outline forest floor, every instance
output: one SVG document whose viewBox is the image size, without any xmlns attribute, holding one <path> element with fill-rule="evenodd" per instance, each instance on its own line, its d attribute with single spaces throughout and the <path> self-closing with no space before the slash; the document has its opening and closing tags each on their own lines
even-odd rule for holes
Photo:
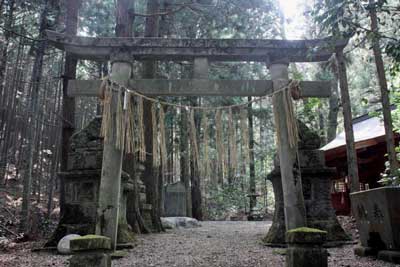
<svg viewBox="0 0 400 267">
<path fill-rule="evenodd" d="M 138 237 L 138 246 L 128 252 L 128 257 L 113 261 L 113 266 L 158 267 L 215 267 L 219 266 L 240 267 L 270 267 L 277 267 L 284 266 L 284 256 L 282 256 L 282 249 L 276 249 L 263 246 L 260 240 L 266 233 L 272 222 L 202 222 L 202 227 L 191 229 L 181 229 L 169 230 L 165 233 L 159 234 L 142 235 Z M 8 251 L 0 253 L 0 267 L 25 267 L 68 266 L 69 256 L 62 256 L 52 253 L 40 252 L 31 252 L 32 243 L 20 243 Z M 400 266 L 375 260 L 371 258 L 361 258 L 354 256 L 353 246 L 344 246 L 344 247 L 329 249 L 329 267 L 389 267 Z"/>
</svg>

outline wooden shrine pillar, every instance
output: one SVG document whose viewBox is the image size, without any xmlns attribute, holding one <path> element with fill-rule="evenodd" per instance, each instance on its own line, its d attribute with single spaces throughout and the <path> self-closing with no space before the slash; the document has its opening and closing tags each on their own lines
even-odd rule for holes
<svg viewBox="0 0 400 267">
<path fill-rule="evenodd" d="M 121 178 L 122 168 L 123 150 L 116 148 L 116 130 L 114 129 L 110 131 L 109 137 L 104 143 L 102 167 L 97 214 L 96 234 L 105 236 L 110 238 L 112 247 L 115 251 L 117 243 L 117 238 L 119 211 L 119 203 L 121 187 Z M 120 56 L 113 58 L 111 73 L 111 79 L 123 85 L 127 85 L 132 69 L 132 65 Z M 117 109 L 117 92 L 113 92 L 113 99 L 111 105 L 111 121 L 115 122 L 115 120 Z M 114 128 L 114 123 L 109 126 Z"/>
<path fill-rule="evenodd" d="M 293 126 L 287 125 L 285 105 L 285 92 L 283 91 L 277 92 L 286 86 L 289 82 L 288 71 L 288 63 L 274 63 L 269 66 L 271 76 L 275 93 L 273 97 L 273 104 L 277 137 L 279 157 L 283 192 L 284 208 L 286 228 L 288 230 L 306 226 L 306 216 L 301 177 L 298 161 L 298 146 L 291 147 L 289 143 L 289 138 L 287 128 Z"/>
</svg>

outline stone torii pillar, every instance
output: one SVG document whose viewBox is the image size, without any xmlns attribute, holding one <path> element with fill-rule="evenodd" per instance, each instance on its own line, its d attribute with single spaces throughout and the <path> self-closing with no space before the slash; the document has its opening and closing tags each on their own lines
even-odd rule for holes
<svg viewBox="0 0 400 267">
<path fill-rule="evenodd" d="M 291 147 L 289 143 L 289 138 L 287 129 L 292 126 L 287 125 L 286 116 L 285 103 L 284 96 L 285 92 L 281 91 L 276 93 L 273 97 L 273 104 L 276 128 L 278 133 L 277 137 L 280 166 L 282 181 L 283 197 L 286 229 L 289 230 L 306 226 L 306 213 L 302 188 L 302 184 L 300 172 L 300 168 L 298 158 L 298 146 Z M 275 92 L 285 87 L 289 83 L 288 70 L 289 63 L 284 62 L 280 63 L 275 63 L 268 65 L 273 82 L 273 87 Z"/>
<path fill-rule="evenodd" d="M 123 150 L 116 148 L 116 131 L 112 130 L 108 139 L 104 141 L 103 160 L 99 193 L 99 198 L 97 214 L 96 234 L 110 237 L 112 249 L 116 250 L 117 240 L 118 223 L 119 213 L 119 205 L 121 186 L 121 178 L 122 168 Z M 132 71 L 132 64 L 126 61 L 127 57 L 123 57 L 123 54 L 118 54 L 112 58 L 112 68 L 110 78 L 126 86 Z M 113 122 L 115 120 L 117 109 L 117 97 L 114 96 L 118 92 L 113 92 L 113 100 L 111 104 L 111 116 Z"/>
</svg>

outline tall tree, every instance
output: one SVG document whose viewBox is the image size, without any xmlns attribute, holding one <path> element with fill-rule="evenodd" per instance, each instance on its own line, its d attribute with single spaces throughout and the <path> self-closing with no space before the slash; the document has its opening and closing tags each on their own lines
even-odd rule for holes
<svg viewBox="0 0 400 267">
<path fill-rule="evenodd" d="M 159 192 L 160 186 L 160 177 L 158 168 L 154 168 L 152 156 L 153 146 L 152 140 L 153 135 L 152 122 L 158 118 L 152 118 L 152 102 L 145 100 L 144 103 L 144 113 L 143 115 L 145 124 L 144 128 L 145 128 L 146 157 L 144 175 L 144 182 L 146 186 L 146 194 L 152 205 L 152 220 L 154 231 L 162 231 L 162 227 L 160 218 L 161 216 L 161 210 L 159 198 L 161 197 L 161 192 Z M 153 15 L 159 11 L 159 7 L 160 5 L 159 0 L 148 0 L 147 5 L 147 13 L 152 16 L 146 16 L 145 27 L 145 37 L 157 37 L 159 32 L 159 16 Z M 148 61 L 143 64 L 143 77 L 146 79 L 154 78 L 156 70 L 156 61 Z"/>
<path fill-rule="evenodd" d="M 350 99 L 346 65 L 343 50 L 338 48 L 336 51 L 336 58 L 338 65 L 338 69 L 340 86 L 341 98 L 343 110 L 344 124 L 346 140 L 347 156 L 348 171 L 348 175 L 350 179 L 351 188 L 351 192 L 358 192 L 360 189 L 358 169 L 357 158 L 352 120 L 352 115 Z"/>
<path fill-rule="evenodd" d="M 389 93 L 383 60 L 382 53 L 380 46 L 378 19 L 376 9 L 377 2 L 373 0 L 369 0 L 369 8 L 368 6 L 371 22 L 371 29 L 373 34 L 372 39 L 372 45 L 377 73 L 381 94 L 382 109 L 383 113 L 385 132 L 385 136 L 387 148 L 388 156 L 390 164 L 390 174 L 395 175 L 398 173 L 399 163 L 396 156 L 394 135 L 393 131 L 391 109 L 389 95 Z"/>
<path fill-rule="evenodd" d="M 249 138 L 249 168 L 250 172 L 249 177 L 249 184 L 250 206 L 250 211 L 254 211 L 253 210 L 256 205 L 256 187 L 255 166 L 255 155 L 254 150 L 255 146 L 254 131 L 253 110 L 252 105 L 251 103 L 248 106 L 248 116 Z M 251 102 L 252 97 L 248 97 L 248 101 Z"/>
<path fill-rule="evenodd" d="M 62 120 L 61 155 L 61 160 L 60 169 L 62 172 L 67 171 L 69 145 L 69 141 L 75 129 L 75 99 L 68 96 L 67 89 L 68 91 L 68 81 L 76 78 L 77 64 L 77 59 L 72 55 L 66 52 L 63 79 L 63 93 L 62 114 L 63 122 Z M 65 0 L 66 10 L 66 26 L 65 31 L 67 35 L 74 36 L 77 34 L 79 8 L 81 4 L 81 0 Z M 64 205 L 65 201 L 64 190 L 64 181 L 61 177 L 60 184 L 60 212 L 62 217 L 64 211 Z"/>
<path fill-rule="evenodd" d="M 41 83 L 43 67 L 43 61 L 47 45 L 45 38 L 45 32 L 47 25 L 47 18 L 50 4 L 48 0 L 44 0 L 42 4 L 42 9 L 39 20 L 39 38 L 40 40 L 36 51 L 35 60 L 33 65 L 31 82 L 32 86 L 30 109 L 30 122 L 31 128 L 29 132 L 28 142 L 27 165 L 26 173 L 23 180 L 23 189 L 21 213 L 20 231 L 26 233 L 28 229 L 31 190 L 32 178 L 32 174 L 34 166 L 33 161 L 35 150 L 38 126 L 39 95 L 39 91 Z"/>
<path fill-rule="evenodd" d="M 347 159 L 348 169 L 348 175 L 350 180 L 352 193 L 360 190 L 357 157 L 357 153 L 355 147 L 354 133 L 353 129 L 351 105 L 345 57 L 343 49 L 337 48 L 335 52 L 336 56 L 341 97 L 341 102 L 343 110 L 344 125 L 346 140 Z M 326 11 L 321 12 L 317 10 L 316 21 L 319 23 L 332 34 L 339 38 L 343 38 L 344 34 L 340 32 L 340 23 L 342 20 L 345 13 L 346 4 L 340 2 L 344 0 L 325 0 L 317 2 L 317 9 L 319 8 Z"/>
<path fill-rule="evenodd" d="M 179 142 L 180 154 L 179 152 L 180 158 L 180 181 L 184 184 L 186 191 L 186 216 L 191 217 L 192 215 L 191 194 L 190 186 L 189 165 L 189 153 L 188 130 L 188 116 L 187 111 L 181 110 L 180 115 L 180 121 L 179 125 L 180 129 L 180 137 Z M 186 104 L 186 101 L 182 101 L 182 104 Z"/>
<path fill-rule="evenodd" d="M 4 39 L 1 49 L 0 68 L 0 129 L 3 131 L 4 126 L 6 122 L 6 112 L 7 114 L 6 105 L 6 101 L 7 95 L 4 90 L 5 86 L 5 76 L 8 58 L 10 40 L 11 36 L 11 30 L 14 20 L 15 0 L 9 0 L 8 3 L 8 9 L 6 13 Z M 0 181 L 4 178 L 7 165 L 8 147 L 9 145 L 5 137 L 6 133 L 5 131 L 0 134 L 0 138 L 4 141 L 0 145 L 1 151 L 3 151 L 4 158 L 0 160 Z"/>
<path fill-rule="evenodd" d="M 116 37 L 132 37 L 133 35 L 133 25 L 135 17 L 136 16 L 132 15 L 134 12 L 134 1 L 132 0 L 119 0 L 117 1 L 116 12 L 116 22 L 115 33 Z"/>
</svg>

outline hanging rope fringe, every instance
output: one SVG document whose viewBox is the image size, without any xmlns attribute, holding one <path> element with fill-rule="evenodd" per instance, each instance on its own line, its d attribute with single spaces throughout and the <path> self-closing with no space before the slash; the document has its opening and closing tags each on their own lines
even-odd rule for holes
<svg viewBox="0 0 400 267">
<path fill-rule="evenodd" d="M 249 150 L 249 133 L 247 121 L 248 120 L 248 116 L 247 109 L 241 109 L 240 112 L 240 129 L 242 141 L 243 152 L 244 156 L 245 164 L 248 165 L 250 161 Z"/>
<path fill-rule="evenodd" d="M 108 81 L 104 79 L 101 85 L 102 91 L 103 92 L 102 99 L 103 112 L 101 130 L 101 135 L 104 139 L 106 142 L 108 139 L 111 131 L 112 126 L 111 121 L 112 123 L 111 114 L 111 104 L 113 93 L 113 89 L 109 86 L 108 85 Z"/>
<path fill-rule="evenodd" d="M 116 148 L 123 150 L 124 148 L 124 143 L 126 120 L 126 116 L 125 118 L 126 113 L 123 109 L 123 101 L 125 92 L 121 91 L 119 92 L 118 93 L 117 100 L 116 121 Z"/>
<path fill-rule="evenodd" d="M 166 139 L 165 120 L 165 115 L 164 108 L 162 107 L 160 107 L 159 113 L 159 117 L 160 137 L 160 149 L 161 159 L 162 175 L 164 176 L 167 172 L 167 156 Z"/>
<path fill-rule="evenodd" d="M 287 129 L 288 133 L 288 139 L 290 147 L 293 148 L 297 146 L 299 137 L 298 132 L 297 120 L 296 118 L 292 97 L 292 88 L 298 88 L 298 84 L 295 83 L 297 82 L 291 82 L 288 87 L 286 91 L 284 91 L 285 98 L 284 100 L 284 104 L 286 116 Z"/>
<path fill-rule="evenodd" d="M 194 110 L 191 110 L 190 115 L 189 121 L 190 125 L 189 133 L 192 151 L 192 159 L 196 167 L 200 170 L 201 166 L 199 166 L 199 153 L 197 141 L 197 135 L 195 121 L 195 115 Z"/>
<path fill-rule="evenodd" d="M 127 97 L 127 104 L 126 102 L 127 108 L 127 119 L 126 123 L 127 127 L 126 134 L 126 145 L 125 149 L 126 153 L 131 154 L 135 154 L 136 150 L 135 140 L 136 138 L 135 130 L 136 126 L 135 119 L 135 115 L 134 103 L 132 103 L 132 96 L 129 94 Z"/>
<path fill-rule="evenodd" d="M 201 167 L 202 176 L 205 180 L 209 179 L 210 175 L 210 171 L 209 152 L 209 138 L 208 125 L 208 121 L 207 112 L 204 112 L 202 118 L 201 127 L 203 130 L 203 156 L 202 169 Z"/>
<path fill-rule="evenodd" d="M 256 103 L 265 99 L 266 99 L 272 95 L 285 90 L 286 87 L 279 90 L 277 90 L 273 93 L 265 95 L 266 96 L 259 97 L 245 103 L 226 106 L 211 107 L 201 106 L 194 106 L 182 105 L 164 101 L 144 95 L 135 90 L 130 89 L 112 80 L 108 79 L 108 83 L 109 83 L 115 87 L 115 91 L 123 90 L 133 95 L 137 96 L 142 97 L 142 98 L 154 103 L 157 103 L 164 106 L 168 106 L 181 109 L 182 110 L 214 110 L 212 111 L 221 110 L 228 110 L 231 108 L 242 108 L 247 106 L 251 103 Z"/>
<path fill-rule="evenodd" d="M 144 130 L 143 113 L 143 98 L 139 96 L 137 99 L 137 107 L 138 131 L 138 135 L 139 159 L 142 163 L 146 161 L 146 151 L 145 134 Z"/>
<path fill-rule="evenodd" d="M 204 130 L 203 144 L 204 142 L 203 161 L 200 162 L 199 150 L 197 140 L 197 135 L 194 117 L 194 110 L 215 110 L 217 162 L 220 178 L 223 180 L 226 174 L 226 170 L 222 113 L 223 110 L 228 110 L 228 138 L 231 154 L 231 169 L 236 170 L 238 162 L 237 155 L 236 131 L 233 118 L 233 108 L 238 108 L 240 111 L 240 127 L 241 137 L 244 143 L 245 162 L 249 162 L 249 156 L 248 141 L 249 143 L 247 120 L 247 108 L 249 104 L 255 102 L 265 99 L 268 95 L 255 99 L 246 103 L 228 106 L 214 107 L 194 107 L 165 102 L 160 100 L 148 97 L 127 88 L 112 80 L 105 78 L 102 83 L 100 89 L 100 96 L 102 100 L 103 110 L 103 116 L 101 128 L 101 135 L 105 140 L 109 139 L 111 134 L 115 136 L 115 146 L 119 149 L 125 149 L 126 153 L 132 153 L 139 152 L 139 160 L 143 162 L 146 160 L 146 154 L 145 137 L 143 117 L 143 99 L 149 100 L 152 103 L 151 110 L 152 117 L 153 143 L 152 155 L 154 168 L 160 166 L 160 160 L 163 166 L 166 166 L 167 159 L 165 129 L 165 119 L 164 106 L 171 106 L 176 108 L 180 108 L 182 112 L 189 111 L 190 116 L 189 123 L 193 160 L 202 171 L 205 177 L 210 176 L 210 169 L 208 157 L 208 128 L 206 112 L 204 112 L 201 125 Z M 292 98 L 297 99 L 301 97 L 301 92 L 298 81 L 291 81 L 287 86 L 274 92 L 273 98 L 279 93 L 283 93 L 283 101 L 286 117 L 288 140 L 290 147 L 296 147 L 298 140 L 298 133 L 297 122 Z M 116 103 L 116 112 L 113 116 L 111 107 L 112 103 Z M 157 106 L 160 105 L 160 110 L 159 117 L 157 117 Z M 134 107 L 135 102 L 133 97 L 135 97 L 136 103 L 136 110 Z M 276 121 L 276 126 L 280 123 Z M 126 139 L 126 147 L 124 147 Z M 136 151 L 136 144 L 138 148 Z"/>
<path fill-rule="evenodd" d="M 237 141 L 236 135 L 236 131 L 233 118 L 233 113 L 232 108 L 230 108 L 228 114 L 228 130 L 229 134 L 228 134 L 230 150 L 230 167 L 234 175 L 236 174 L 237 166 L 238 162 L 237 157 L 237 150 L 236 139 Z"/>
<path fill-rule="evenodd" d="M 159 146 L 157 120 L 157 107 L 156 103 L 152 103 L 151 106 L 152 126 L 152 151 L 153 167 L 158 167 L 160 166 L 159 155 Z"/>
<path fill-rule="evenodd" d="M 225 154 L 223 140 L 223 129 L 222 118 L 222 114 L 221 110 L 217 110 L 216 113 L 215 117 L 216 133 L 216 138 L 217 156 L 218 168 L 220 177 L 219 178 L 219 182 L 223 181 L 223 180 L 225 176 Z"/>
<path fill-rule="evenodd" d="M 299 139 L 297 121 L 295 113 L 294 108 L 292 97 L 293 92 L 300 92 L 299 85 L 299 81 L 291 81 L 288 85 L 283 92 L 278 92 L 283 94 L 283 104 L 286 116 L 285 119 L 287 127 L 287 130 L 289 146 L 292 148 L 296 147 Z M 275 120 L 277 135 L 278 137 L 280 133 L 280 126 L 279 128 L 280 122 Z M 274 107 L 274 113 L 277 114 L 277 107 Z M 274 94 L 273 97 L 274 98 L 278 96 L 277 94 Z M 277 139 L 277 144 L 279 147 L 279 139 Z M 274 117 L 277 118 L 276 114 Z"/>
</svg>

